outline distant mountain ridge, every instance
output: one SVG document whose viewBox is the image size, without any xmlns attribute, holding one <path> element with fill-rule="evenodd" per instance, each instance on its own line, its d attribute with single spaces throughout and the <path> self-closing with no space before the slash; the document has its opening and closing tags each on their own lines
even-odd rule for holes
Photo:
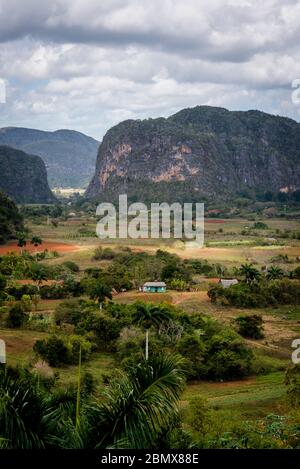
<svg viewBox="0 0 300 469">
<path fill-rule="evenodd" d="M 300 124 L 288 118 L 268 114 L 258 111 L 229 111 L 225 109 L 207 106 L 196 106 L 195 108 L 185 109 L 167 118 L 140 120 L 127 120 L 111 128 L 106 134 L 99 148 L 95 173 L 85 195 L 89 198 L 108 199 L 119 193 L 126 193 L 134 199 L 138 200 L 150 198 L 165 200 L 198 200 L 202 197 L 211 198 L 229 198 L 244 190 L 259 191 L 286 192 L 300 189 Z"/>
<path fill-rule="evenodd" d="M 46 204 L 55 203 L 56 200 L 49 187 L 47 179 L 47 174 L 45 165 L 43 161 L 39 156 L 26 154 L 25 152 L 6 146 L 0 146 L 0 189 L 17 203 L 27 203 Z"/>
<path fill-rule="evenodd" d="M 37 155 L 41 157 L 45 163 L 47 170 L 50 187 L 66 187 L 83 188 L 87 186 L 93 174 L 99 142 L 91 137 L 85 135 L 79 132 L 71 130 L 59 130 L 51 132 L 19 127 L 5 127 L 0 129 L 0 145 L 5 145 L 25 151 L 27 153 Z"/>
</svg>

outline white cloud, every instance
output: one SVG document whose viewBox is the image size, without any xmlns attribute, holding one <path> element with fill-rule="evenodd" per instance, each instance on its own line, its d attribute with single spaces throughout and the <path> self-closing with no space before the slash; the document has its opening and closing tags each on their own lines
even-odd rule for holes
<svg viewBox="0 0 300 469">
<path fill-rule="evenodd" d="M 100 138 L 108 128 L 123 119 L 166 116 L 184 107 L 200 104 L 220 105 L 232 109 L 247 109 L 254 108 L 299 118 L 298 110 L 290 99 L 292 79 L 300 77 L 300 52 L 297 46 L 300 38 L 300 4 L 293 0 L 266 0 L 262 3 L 255 0 L 211 0 L 207 2 L 200 0 L 126 0 L 53 0 L 45 3 L 35 0 L 0 0 L 0 77 L 7 82 L 7 103 L 0 106 L 0 126 L 17 125 L 51 129 L 63 127 L 74 128 Z"/>
</svg>

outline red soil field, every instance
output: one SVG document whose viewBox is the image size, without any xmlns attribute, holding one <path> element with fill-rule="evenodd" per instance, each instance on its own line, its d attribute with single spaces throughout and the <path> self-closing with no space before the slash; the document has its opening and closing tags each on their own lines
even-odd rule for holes
<svg viewBox="0 0 300 469">
<path fill-rule="evenodd" d="M 45 241 L 39 246 L 37 248 L 29 243 L 22 249 L 27 251 L 31 253 L 44 251 L 46 249 L 49 251 L 56 251 L 59 253 L 63 253 L 76 251 L 80 248 L 75 245 L 66 244 L 62 243 L 58 243 Z M 6 244 L 0 247 L 0 255 L 4 255 L 10 253 L 8 252 L 20 253 L 20 247 L 17 246 L 17 242 L 13 241 Z"/>
</svg>

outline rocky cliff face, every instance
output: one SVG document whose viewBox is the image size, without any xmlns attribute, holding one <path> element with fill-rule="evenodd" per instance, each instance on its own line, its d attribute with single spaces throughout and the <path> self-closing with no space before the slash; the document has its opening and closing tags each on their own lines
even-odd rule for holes
<svg viewBox="0 0 300 469">
<path fill-rule="evenodd" d="M 56 200 L 51 191 L 48 184 L 45 164 L 39 156 L 29 155 L 19 150 L 5 146 L 0 146 L 0 189 L 18 203 L 54 203 Z"/>
<path fill-rule="evenodd" d="M 7 145 L 41 157 L 46 165 L 50 187 L 66 187 L 83 188 L 87 186 L 93 174 L 99 143 L 99 142 L 79 132 L 68 130 L 60 130 L 53 132 L 49 132 L 26 128 L 10 127 L 0 129 L 0 145 Z"/>
<path fill-rule="evenodd" d="M 293 120 L 256 111 L 240 112 L 231 112 L 225 109 L 205 106 L 200 106 L 190 109 L 185 109 L 166 119 L 131 120 L 125 121 L 114 127 L 107 132 L 99 149 L 95 174 L 86 192 L 87 197 L 104 199 L 125 191 L 135 199 L 146 199 L 148 194 L 161 195 L 162 200 L 171 199 L 175 201 L 177 195 L 181 199 L 192 200 L 204 197 L 230 197 L 245 189 L 257 191 L 292 191 L 300 187 L 300 125 Z"/>
</svg>

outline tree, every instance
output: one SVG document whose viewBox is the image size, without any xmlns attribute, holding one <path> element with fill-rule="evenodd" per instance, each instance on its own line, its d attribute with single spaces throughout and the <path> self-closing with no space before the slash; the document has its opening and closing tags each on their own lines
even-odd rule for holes
<svg viewBox="0 0 300 469">
<path fill-rule="evenodd" d="M 74 447 L 80 440 L 82 448 L 129 448 L 133 449 L 154 448 L 158 445 L 162 432 L 169 428 L 178 412 L 177 403 L 184 385 L 184 379 L 181 359 L 176 356 L 161 356 L 142 363 L 137 367 L 133 367 L 125 377 L 112 384 L 106 392 L 106 400 L 102 403 L 86 407 L 83 411 L 78 437 L 74 439 Z"/>
<path fill-rule="evenodd" d="M 282 278 L 284 276 L 284 272 L 280 267 L 276 266 L 271 266 L 267 271 L 266 278 L 269 280 L 274 280 Z"/>
<path fill-rule="evenodd" d="M 238 272 L 243 278 L 244 280 L 247 284 L 251 284 L 260 279 L 261 275 L 259 271 L 251 264 L 243 264 L 240 268 Z"/>
<path fill-rule="evenodd" d="M 35 251 L 36 251 L 38 246 L 42 244 L 42 242 L 43 242 L 41 238 L 37 236 L 33 236 L 30 242 L 31 245 L 32 243 L 35 247 Z"/>
<path fill-rule="evenodd" d="M 263 318 L 259 315 L 254 314 L 250 315 L 241 315 L 234 320 L 238 326 L 238 330 L 239 334 L 243 336 L 243 337 L 255 339 L 260 339 L 264 337 L 263 330 Z"/>
<path fill-rule="evenodd" d="M 161 356 L 133 368 L 117 382 L 113 383 L 106 390 L 104 399 L 91 402 L 85 398 L 84 391 L 81 392 L 81 406 L 77 408 L 77 426 L 76 422 L 76 405 L 78 401 L 74 388 L 54 393 L 43 386 L 43 382 L 28 371 L 8 368 L 0 372 L 0 447 L 8 449 L 79 448 L 146 448 L 157 447 L 160 441 L 161 434 L 169 430 L 178 414 L 178 401 L 184 386 L 184 379 L 181 359 L 176 356 Z"/>
<path fill-rule="evenodd" d="M 162 322 L 167 321 L 171 319 L 171 314 L 170 310 L 164 305 L 154 305 L 151 303 L 136 302 L 135 305 L 135 309 L 133 317 L 133 322 L 140 326 L 144 327 L 146 331 L 145 356 L 146 360 L 148 360 L 149 353 L 149 329 L 153 326 L 159 327 Z"/>
<path fill-rule="evenodd" d="M 38 264 L 34 264 L 31 266 L 30 273 L 30 278 L 37 283 L 38 290 L 40 290 L 40 285 L 41 285 L 43 281 L 48 279 L 48 274 L 47 269 L 43 266 Z"/>
<path fill-rule="evenodd" d="M 11 307 L 8 314 L 7 322 L 7 326 L 11 328 L 19 328 L 26 322 L 28 318 L 28 314 L 24 312 L 24 309 L 22 304 L 21 303 L 17 303 Z"/>
<path fill-rule="evenodd" d="M 83 286 L 90 298 L 97 301 L 99 305 L 100 310 L 101 310 L 106 299 L 112 299 L 112 290 L 110 286 L 101 279 L 99 278 L 93 278 L 89 279 L 84 279 Z"/>
<path fill-rule="evenodd" d="M 71 416 L 75 407 L 75 397 L 73 391 L 62 391 L 58 393 L 49 394 L 39 384 L 38 379 L 28 372 L 22 370 L 12 369 L 8 367 L 4 370 L 0 371 L 0 447 L 6 449 L 37 449 L 52 448 L 59 445 L 63 438 L 65 433 L 65 429 L 64 420 L 67 415 Z"/>
<path fill-rule="evenodd" d="M 26 235 L 23 233 L 18 233 L 17 236 L 17 246 L 20 247 L 20 251 L 21 255 L 23 253 L 23 249 L 26 245 L 27 243 L 26 239 Z"/>
</svg>

